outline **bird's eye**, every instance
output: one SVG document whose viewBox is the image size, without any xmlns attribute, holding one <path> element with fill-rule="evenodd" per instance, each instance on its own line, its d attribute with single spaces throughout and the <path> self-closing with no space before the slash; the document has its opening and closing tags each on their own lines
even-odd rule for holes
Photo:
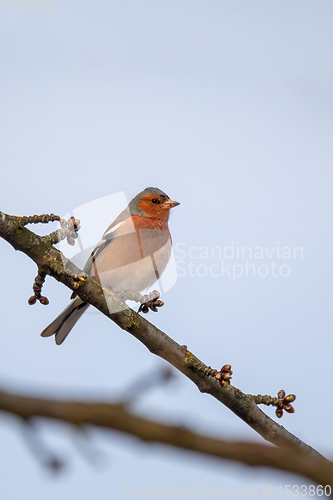
<svg viewBox="0 0 333 500">
<path fill-rule="evenodd" d="M 155 198 L 154 198 L 150 201 L 154 204 L 158 204 L 159 202 L 159 200 Z"/>
</svg>

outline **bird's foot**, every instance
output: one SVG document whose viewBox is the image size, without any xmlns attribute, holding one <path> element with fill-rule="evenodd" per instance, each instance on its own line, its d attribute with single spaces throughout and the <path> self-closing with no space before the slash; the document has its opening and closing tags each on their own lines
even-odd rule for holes
<svg viewBox="0 0 333 500">
<path fill-rule="evenodd" d="M 149 309 L 153 311 L 154 312 L 158 312 L 158 308 L 163 306 L 164 302 L 160 300 L 159 301 L 160 294 L 158 291 L 154 290 L 154 291 L 149 293 L 149 294 L 141 296 L 140 300 L 141 304 L 138 310 L 138 313 L 142 312 L 144 313 L 148 313 Z"/>
</svg>

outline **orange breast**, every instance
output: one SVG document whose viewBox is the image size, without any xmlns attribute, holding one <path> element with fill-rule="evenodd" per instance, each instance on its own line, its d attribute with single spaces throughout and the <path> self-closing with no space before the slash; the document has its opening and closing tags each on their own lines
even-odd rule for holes
<svg viewBox="0 0 333 500">
<path fill-rule="evenodd" d="M 143 217 L 133 216 L 131 220 L 122 225 L 116 236 L 97 257 L 94 266 L 93 275 L 97 275 L 114 269 L 118 269 L 148 257 L 154 258 L 162 252 L 165 247 L 170 253 L 171 239 L 168 226 L 163 224 L 161 229 L 159 224 L 152 224 L 150 219 Z"/>
</svg>

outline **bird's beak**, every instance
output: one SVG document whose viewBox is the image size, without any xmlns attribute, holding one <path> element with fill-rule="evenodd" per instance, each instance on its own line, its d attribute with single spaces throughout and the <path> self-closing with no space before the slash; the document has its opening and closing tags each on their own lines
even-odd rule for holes
<svg viewBox="0 0 333 500">
<path fill-rule="evenodd" d="M 175 201 L 169 200 L 168 200 L 164 202 L 162 206 L 165 209 L 170 209 L 179 205 L 180 203 Z"/>
</svg>

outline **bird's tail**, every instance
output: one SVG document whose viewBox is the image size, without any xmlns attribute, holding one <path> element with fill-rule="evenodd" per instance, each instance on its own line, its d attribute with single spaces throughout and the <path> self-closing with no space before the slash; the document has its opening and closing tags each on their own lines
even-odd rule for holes
<svg viewBox="0 0 333 500">
<path fill-rule="evenodd" d="M 55 341 L 57 345 L 61 345 L 76 323 L 89 306 L 89 304 L 85 303 L 78 297 L 76 297 L 49 326 L 45 328 L 41 334 L 42 337 L 47 337 L 51 336 L 55 334 Z"/>
</svg>

